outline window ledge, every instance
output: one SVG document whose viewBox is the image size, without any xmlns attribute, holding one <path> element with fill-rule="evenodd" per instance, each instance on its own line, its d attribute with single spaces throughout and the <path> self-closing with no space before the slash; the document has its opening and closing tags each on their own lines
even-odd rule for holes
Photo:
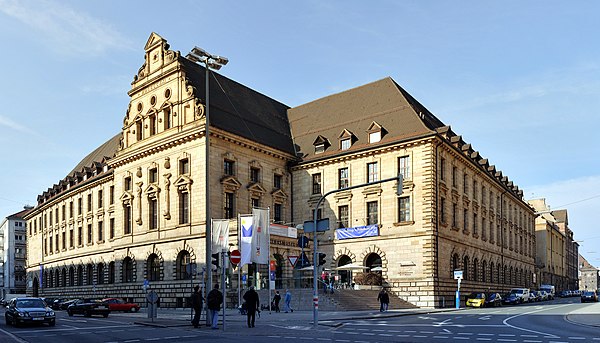
<svg viewBox="0 0 600 343">
<path fill-rule="evenodd" d="M 393 223 L 393 226 L 405 226 L 414 225 L 415 222 L 413 221 L 401 221 L 403 222 L 399 222 Z"/>
</svg>

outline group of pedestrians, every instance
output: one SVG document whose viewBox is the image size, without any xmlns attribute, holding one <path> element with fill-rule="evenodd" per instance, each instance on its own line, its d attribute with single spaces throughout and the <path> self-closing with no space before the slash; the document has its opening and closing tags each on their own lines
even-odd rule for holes
<svg viewBox="0 0 600 343">
<path fill-rule="evenodd" d="M 210 320 L 211 329 L 218 329 L 218 317 L 223 301 L 223 294 L 219 289 L 219 284 L 215 284 L 214 288 L 209 292 L 206 299 L 208 312 L 207 316 Z M 247 324 L 249 328 L 255 328 L 256 313 L 260 314 L 260 300 L 258 294 L 252 285 L 243 296 L 247 318 Z M 204 300 L 200 291 L 200 287 L 196 285 L 191 296 L 191 301 L 194 312 L 194 316 L 191 322 L 196 329 L 200 326 L 200 319 Z M 291 302 L 292 296 L 287 288 L 284 297 L 284 309 L 285 313 L 292 312 Z M 281 298 L 279 291 L 276 291 L 275 295 L 272 301 L 272 306 L 275 312 L 280 312 L 279 305 Z"/>
</svg>

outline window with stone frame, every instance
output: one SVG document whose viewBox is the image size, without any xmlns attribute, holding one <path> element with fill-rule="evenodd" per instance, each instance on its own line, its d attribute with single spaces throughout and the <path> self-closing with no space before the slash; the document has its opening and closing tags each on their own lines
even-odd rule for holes
<svg viewBox="0 0 600 343">
<path fill-rule="evenodd" d="M 101 190 L 98 190 L 97 198 L 98 202 L 98 208 L 103 208 L 103 190 L 99 189 Z"/>
<path fill-rule="evenodd" d="M 123 208 L 124 212 L 124 221 L 123 225 L 124 231 L 123 233 L 127 235 L 132 233 L 133 223 L 133 219 L 132 208 L 130 204 L 125 204 Z"/>
<path fill-rule="evenodd" d="M 381 131 L 378 131 L 374 132 L 370 132 L 369 135 L 369 143 L 376 143 L 380 141 L 381 141 Z"/>
<path fill-rule="evenodd" d="M 104 263 L 98 263 L 96 268 L 97 270 L 97 276 L 98 282 L 97 282 L 99 285 L 104 284 L 105 279 L 104 278 Z"/>
<path fill-rule="evenodd" d="M 62 238 L 62 243 L 61 241 L 62 246 L 62 249 L 65 250 L 66 250 L 67 245 L 66 242 L 66 232 L 63 231 L 61 234 Z"/>
<path fill-rule="evenodd" d="M 156 134 L 157 130 L 156 120 L 157 118 L 155 113 L 151 113 L 148 118 L 149 124 L 149 135 L 151 136 Z"/>
<path fill-rule="evenodd" d="M 155 254 L 152 254 L 148 257 L 147 262 L 147 277 L 148 281 L 158 281 L 161 279 L 160 274 L 160 261 L 159 257 Z"/>
<path fill-rule="evenodd" d="M 341 139 L 340 144 L 341 150 L 348 150 L 351 146 L 351 138 L 344 138 L 346 139 Z"/>
<path fill-rule="evenodd" d="M 70 201 L 69 204 L 69 218 L 73 218 L 73 201 Z"/>
<path fill-rule="evenodd" d="M 80 247 L 83 245 L 83 229 L 80 225 L 78 228 L 78 238 L 77 242 L 79 248 Z"/>
<path fill-rule="evenodd" d="M 378 181 L 378 175 L 379 177 L 378 170 L 378 163 L 376 162 L 369 162 L 371 163 L 367 163 L 367 182 L 374 182 Z"/>
<path fill-rule="evenodd" d="M 441 158 L 440 161 L 440 178 L 441 180 L 445 180 L 446 166 L 446 160 L 445 158 Z"/>
<path fill-rule="evenodd" d="M 340 205 L 342 206 L 338 206 L 338 228 L 345 228 L 349 227 L 349 205 Z"/>
<path fill-rule="evenodd" d="M 113 239 L 115 236 L 115 218 L 110 218 L 109 221 L 109 239 Z"/>
<path fill-rule="evenodd" d="M 398 157 L 398 173 L 402 175 L 403 176 L 403 180 L 410 180 L 411 178 L 410 157 L 411 156 L 402 156 Z"/>
<path fill-rule="evenodd" d="M 250 170 L 250 180 L 252 183 L 256 183 L 260 182 L 260 169 L 255 167 L 251 167 Z"/>
<path fill-rule="evenodd" d="M 463 211 L 463 229 L 464 231 L 468 231 L 468 211 L 469 210 L 465 209 Z"/>
<path fill-rule="evenodd" d="M 114 194 L 115 194 L 114 190 L 114 186 L 112 184 L 109 188 L 109 204 L 112 205 L 114 204 Z"/>
<path fill-rule="evenodd" d="M 225 219 L 233 219 L 235 216 L 235 198 L 234 193 L 228 192 L 225 193 L 225 194 L 224 215 Z"/>
<path fill-rule="evenodd" d="M 176 279 L 179 280 L 187 280 L 191 278 L 191 276 L 187 271 L 187 267 L 191 262 L 191 258 L 189 252 L 185 250 L 183 250 L 178 253 L 176 260 Z"/>
<path fill-rule="evenodd" d="M 458 216 L 457 218 L 458 212 L 458 205 L 455 203 L 453 203 L 452 206 L 452 227 L 454 228 L 458 228 Z"/>
<path fill-rule="evenodd" d="M 148 199 L 149 230 L 154 230 L 158 228 L 158 202 L 155 193 L 154 196 L 149 196 Z"/>
<path fill-rule="evenodd" d="M 274 222 L 277 223 L 281 223 L 283 222 L 282 211 L 283 205 L 279 203 L 275 203 L 274 206 Z"/>
<path fill-rule="evenodd" d="M 92 195 L 90 192 L 87 196 L 87 211 L 90 212 L 92 211 Z"/>
<path fill-rule="evenodd" d="M 452 186 L 456 188 L 457 186 L 457 175 L 458 171 L 456 166 L 453 166 L 452 169 Z"/>
<path fill-rule="evenodd" d="M 371 225 L 378 224 L 378 202 L 376 201 L 371 201 L 366 203 L 367 211 L 367 225 Z"/>
<path fill-rule="evenodd" d="M 179 175 L 185 175 L 189 174 L 190 170 L 189 169 L 189 160 L 186 158 L 179 160 Z"/>
<path fill-rule="evenodd" d="M 478 217 L 477 213 L 473 213 L 473 235 L 476 236 L 478 235 L 478 226 L 479 222 L 478 221 Z"/>
<path fill-rule="evenodd" d="M 411 214 L 410 197 L 406 196 L 407 197 L 399 197 L 398 200 L 398 222 L 408 222 L 412 220 L 411 218 Z"/>
<path fill-rule="evenodd" d="M 473 200 L 478 201 L 478 184 L 477 180 L 473 180 Z"/>
<path fill-rule="evenodd" d="M 129 176 L 124 178 L 124 187 L 125 191 L 131 191 L 132 189 L 132 178 Z"/>
<path fill-rule="evenodd" d="M 69 247 L 72 248 L 74 247 L 74 230 L 72 227 L 69 231 Z"/>
<path fill-rule="evenodd" d="M 143 124 L 141 119 L 138 119 L 135 124 L 136 126 L 136 139 L 137 141 L 141 141 L 143 138 Z"/>
<path fill-rule="evenodd" d="M 273 187 L 276 189 L 281 189 L 282 187 L 282 175 L 276 174 L 274 174 L 273 179 Z"/>
<path fill-rule="evenodd" d="M 94 274 L 94 268 L 92 264 L 88 264 L 86 270 L 86 285 L 91 285 L 93 284 Z"/>
<path fill-rule="evenodd" d="M 316 174 L 312 174 L 312 194 L 321 194 L 321 173 L 314 173 Z"/>
<path fill-rule="evenodd" d="M 126 283 L 130 283 L 134 281 L 133 276 L 134 276 L 133 269 L 133 260 L 128 256 L 123 260 L 122 271 L 122 282 Z"/>
<path fill-rule="evenodd" d="M 223 171 L 224 175 L 232 176 L 235 175 L 235 169 L 234 171 L 235 162 L 231 160 L 225 159 L 224 158 L 223 167 Z"/>
<path fill-rule="evenodd" d="M 346 168 L 342 168 L 338 169 L 338 189 L 343 189 L 349 187 L 349 167 L 344 167 Z"/>
<path fill-rule="evenodd" d="M 164 130 L 170 129 L 172 127 L 171 110 L 170 108 L 164 108 L 163 113 L 163 118 Z"/>
<path fill-rule="evenodd" d="M 468 176 L 466 172 L 463 175 L 463 185 L 464 189 L 463 190 L 464 194 L 468 194 Z"/>
<path fill-rule="evenodd" d="M 87 243 L 88 245 L 93 243 L 93 239 L 92 224 L 88 224 L 87 229 Z"/>
<path fill-rule="evenodd" d="M 150 184 L 154 184 L 158 183 L 158 172 L 157 168 L 150 168 L 148 172 L 148 180 Z"/>
<path fill-rule="evenodd" d="M 446 203 L 446 199 L 442 197 L 440 199 L 440 219 L 441 223 L 446 223 L 446 209 L 445 211 Z"/>
<path fill-rule="evenodd" d="M 179 224 L 189 224 L 189 192 L 180 191 L 178 192 L 179 204 Z"/>
</svg>

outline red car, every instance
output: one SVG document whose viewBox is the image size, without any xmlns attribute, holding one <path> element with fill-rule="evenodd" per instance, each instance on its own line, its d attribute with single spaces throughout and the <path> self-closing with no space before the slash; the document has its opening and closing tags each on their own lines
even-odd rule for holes
<svg viewBox="0 0 600 343">
<path fill-rule="evenodd" d="M 128 303 L 118 298 L 106 298 L 102 300 L 107 303 L 108 303 L 110 311 L 138 312 L 140 308 L 140 306 L 134 303 Z"/>
</svg>

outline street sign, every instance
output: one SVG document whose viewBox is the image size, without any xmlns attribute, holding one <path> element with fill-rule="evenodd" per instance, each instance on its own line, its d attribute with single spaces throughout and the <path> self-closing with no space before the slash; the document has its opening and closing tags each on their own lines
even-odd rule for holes
<svg viewBox="0 0 600 343">
<path fill-rule="evenodd" d="M 245 274 L 243 274 L 241 278 L 242 280 L 242 284 L 244 284 L 244 286 L 247 282 L 247 275 Z"/>
<path fill-rule="evenodd" d="M 231 251 L 230 256 L 230 260 L 232 264 L 237 265 L 241 262 L 241 253 L 238 249 Z"/>
<path fill-rule="evenodd" d="M 304 248 L 308 245 L 309 241 L 309 240 L 306 236 L 302 236 L 298 238 L 298 245 L 300 248 Z"/>
<path fill-rule="evenodd" d="M 455 270 L 454 273 L 454 279 L 459 280 L 463 279 L 463 271 L 461 270 Z"/>
<path fill-rule="evenodd" d="M 295 269 L 296 268 L 300 269 L 311 265 L 308 258 L 305 252 L 302 252 L 295 265 Z"/>
<path fill-rule="evenodd" d="M 145 292 L 149 286 L 149 281 L 146 279 L 144 279 L 143 285 L 142 287 Z"/>
<path fill-rule="evenodd" d="M 296 263 L 298 259 L 298 256 L 296 255 L 292 256 L 288 256 L 288 259 L 292 267 L 295 267 Z"/>
<path fill-rule="evenodd" d="M 158 295 L 155 291 L 151 291 L 147 294 L 146 298 L 149 303 L 154 304 L 158 301 Z"/>
<path fill-rule="evenodd" d="M 317 232 L 324 232 L 329 230 L 329 218 L 324 218 L 322 219 L 318 219 L 317 222 Z M 303 225 L 303 228 L 305 233 L 314 232 L 314 222 L 315 221 L 311 220 L 309 221 L 305 221 Z"/>
</svg>

